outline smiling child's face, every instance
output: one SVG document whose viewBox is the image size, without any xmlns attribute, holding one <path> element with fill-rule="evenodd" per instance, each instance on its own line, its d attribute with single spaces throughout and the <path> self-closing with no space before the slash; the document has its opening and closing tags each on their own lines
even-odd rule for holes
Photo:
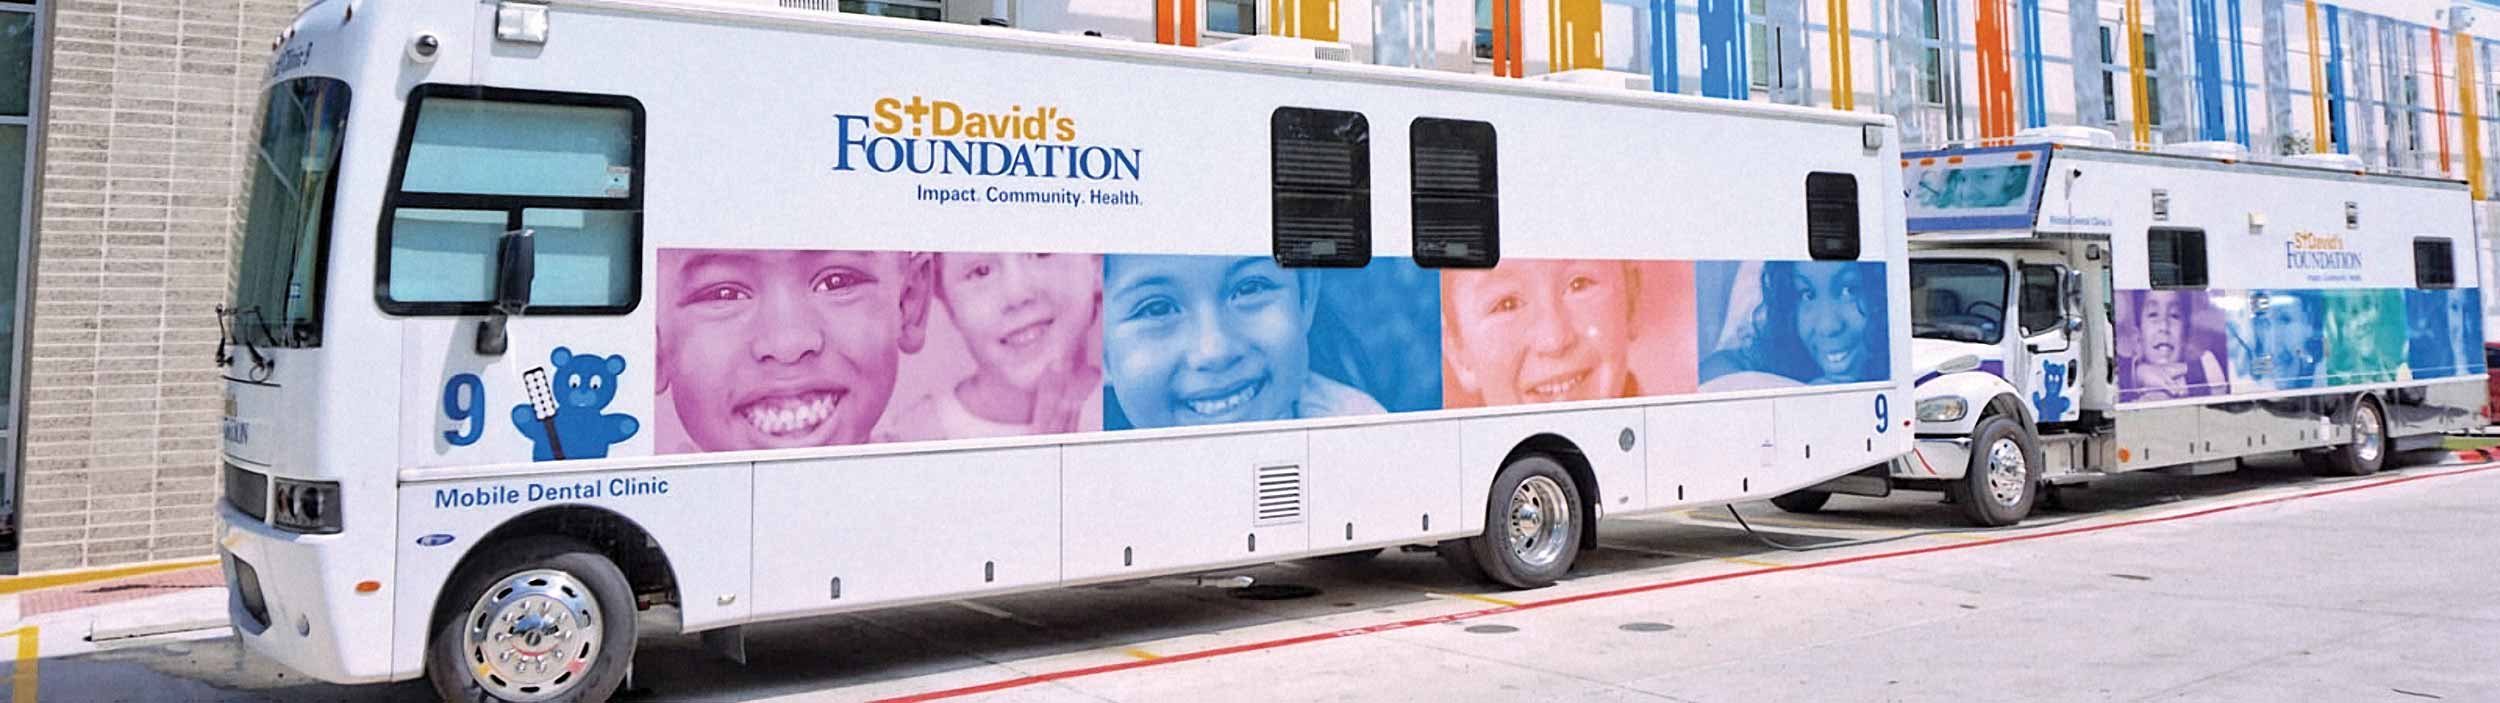
<svg viewBox="0 0 2500 703">
<path fill-rule="evenodd" d="M 925 255 L 885 252 L 769 251 L 713 250 L 663 253 L 662 268 L 666 278 L 661 311 L 663 382 L 685 430 L 699 447 L 712 451 L 840 445 L 864 442 L 893 394 L 900 352 L 917 350 L 926 311 L 927 263 Z"/>
<path fill-rule="evenodd" d="M 2182 357 L 2181 344 L 2186 324 L 2183 308 L 2177 294 L 2165 291 L 2149 291 L 2142 296 L 2143 303 L 2139 310 L 2140 357 L 2147 362 L 2165 364 L 2178 362 Z"/>
<path fill-rule="evenodd" d="M 1632 335 L 1630 321 L 1636 286 L 1623 263 L 1614 261 L 1551 260 L 1506 262 L 1492 270 L 1445 272 L 1453 330 L 1450 339 L 1455 374 L 1461 384 L 1480 395 L 1488 406 L 1620 397 L 1627 389 L 1627 351 Z"/>
<path fill-rule="evenodd" d="M 1866 355 L 1867 301 L 1861 300 L 1861 275 L 1859 267 L 1845 264 L 1799 265 L 1791 282 L 1797 295 L 1797 336 L 1820 371 L 1827 376 L 1847 376 L 1855 374 L 1861 358 Z"/>
<path fill-rule="evenodd" d="M 1266 257 L 1229 258 L 1206 256 L 1113 256 L 1104 268 L 1106 374 L 1123 412 L 1137 428 L 1281 419 L 1291 417 L 1309 372 L 1306 336 L 1313 297 L 1299 278 Z"/>
<path fill-rule="evenodd" d="M 1042 374 L 1077 351 L 1092 330 L 1099 266 L 1098 258 L 1084 255 L 1036 254 L 951 253 L 938 256 L 939 293 L 979 368 L 1018 388 L 1032 389 Z"/>
</svg>

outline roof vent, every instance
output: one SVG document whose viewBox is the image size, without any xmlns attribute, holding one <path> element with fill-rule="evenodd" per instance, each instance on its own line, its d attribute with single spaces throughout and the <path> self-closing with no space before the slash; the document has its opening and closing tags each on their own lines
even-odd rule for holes
<svg viewBox="0 0 2500 703">
<path fill-rule="evenodd" d="M 2247 148 L 2235 142 L 2223 141 L 2194 141 L 2165 146 L 2160 150 L 2164 153 L 2229 161 L 2245 160 L 2249 153 Z"/>
<path fill-rule="evenodd" d="M 1653 86 L 1653 79 L 1646 74 L 1599 69 L 1576 69 L 1567 71 L 1534 76 L 1536 80 L 1559 83 L 1643 91 L 1650 91 Z"/>
<path fill-rule="evenodd" d="M 2016 141 L 2035 142 L 2102 148 L 2115 148 L 2118 143 L 2116 136 L 2108 130 L 2090 127 L 2070 125 L 2059 125 L 2029 128 L 2016 132 Z"/>
<path fill-rule="evenodd" d="M 796 9 L 829 12 L 839 12 L 837 0 L 778 0 L 778 7 L 786 9 Z"/>
<path fill-rule="evenodd" d="M 1353 62 L 1353 50 L 1348 44 L 1264 35 L 1254 35 L 1242 37 L 1207 47 L 1214 50 L 1273 57 L 1346 63 Z"/>
<path fill-rule="evenodd" d="M 2289 164 L 2303 166 L 2355 172 L 2364 170 L 2365 166 L 2359 158 L 2350 154 L 2334 153 L 2311 153 L 2293 155 L 2285 158 L 2284 162 Z"/>
</svg>

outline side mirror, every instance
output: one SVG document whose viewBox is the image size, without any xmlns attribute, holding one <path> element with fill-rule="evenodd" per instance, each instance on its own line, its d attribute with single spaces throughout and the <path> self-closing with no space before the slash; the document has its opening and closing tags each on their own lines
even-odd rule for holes
<svg viewBox="0 0 2500 703">
<path fill-rule="evenodd" d="M 2081 271 L 2070 269 L 2066 269 L 2062 283 L 2062 293 L 2064 299 L 2070 308 L 2076 308 L 2081 306 L 2083 297 L 2083 280 Z"/>
<path fill-rule="evenodd" d="M 480 322 L 475 344 L 476 352 L 481 355 L 496 356 L 505 353 L 508 347 L 507 317 L 521 315 L 529 304 L 535 276 L 534 232 L 528 228 L 506 232 L 498 241 L 493 310 L 487 319 Z"/>
</svg>

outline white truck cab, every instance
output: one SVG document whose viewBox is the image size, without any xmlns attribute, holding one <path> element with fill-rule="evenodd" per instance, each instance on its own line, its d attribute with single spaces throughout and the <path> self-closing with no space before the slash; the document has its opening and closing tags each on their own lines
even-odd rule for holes
<svg viewBox="0 0 2500 703">
<path fill-rule="evenodd" d="M 1882 466 L 1774 500 L 1791 511 L 1819 510 L 1831 492 L 1881 496 L 1896 488 L 1942 490 L 1975 525 L 2019 522 L 2048 489 L 2139 469 L 2198 474 L 2232 471 L 2243 457 L 2290 450 L 2321 471 L 2348 474 L 2372 473 L 2395 451 L 2435 443 L 2442 432 L 2482 425 L 2484 359 L 2472 199 L 2459 182 L 2365 172 L 2346 160 L 2308 156 L 2280 164 L 2250 162 L 2235 144 L 2195 143 L 2154 151 L 2121 149 L 2097 129 L 2061 128 L 1999 145 L 1905 154 L 1917 440 L 1913 453 Z"/>
</svg>

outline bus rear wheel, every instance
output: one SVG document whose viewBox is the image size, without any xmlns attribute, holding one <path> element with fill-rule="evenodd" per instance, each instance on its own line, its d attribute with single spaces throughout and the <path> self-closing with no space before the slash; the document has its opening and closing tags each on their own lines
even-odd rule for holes
<svg viewBox="0 0 2500 703">
<path fill-rule="evenodd" d="M 1560 463 L 1543 455 L 1526 455 L 1513 460 L 1496 476 L 1488 500 L 1484 534 L 1444 547 L 1442 552 L 1460 572 L 1513 588 L 1526 589 L 1548 586 L 1568 572 L 1581 546 L 1584 507 L 1575 481 Z"/>
<path fill-rule="evenodd" d="M 2315 461 L 2310 465 L 2326 474 L 2337 476 L 2362 476 L 2375 473 L 2383 467 L 2389 451 L 2383 411 L 2376 400 L 2365 397 L 2353 406 L 2350 423 L 2352 439 L 2350 443 L 2326 451 L 2321 457 L 2322 461 Z"/>
<path fill-rule="evenodd" d="M 608 700 L 622 682 L 636 645 L 635 607 L 631 589 L 621 569 L 590 546 L 569 538 L 542 536 L 492 544 L 454 576 L 436 614 L 437 623 L 427 659 L 428 676 L 443 701 L 531 703 Z"/>
</svg>

